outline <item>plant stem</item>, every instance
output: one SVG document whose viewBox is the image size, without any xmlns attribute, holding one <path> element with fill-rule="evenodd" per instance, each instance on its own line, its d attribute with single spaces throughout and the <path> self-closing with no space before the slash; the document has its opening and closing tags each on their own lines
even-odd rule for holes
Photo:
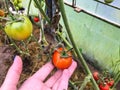
<svg viewBox="0 0 120 90">
<path fill-rule="evenodd" d="M 114 77 L 114 82 L 115 82 L 113 86 L 112 85 L 112 89 L 113 87 L 114 89 L 120 80 L 120 71 L 119 69 L 118 74 L 117 72 L 115 79 Z"/>
<path fill-rule="evenodd" d="M 70 80 L 69 81 L 70 85 L 75 89 L 73 90 L 78 90 L 78 87 L 76 87 L 75 83 Z"/>
<path fill-rule="evenodd" d="M 83 90 L 88 82 L 90 82 L 91 76 L 92 75 L 89 75 L 85 77 L 84 81 L 81 86 L 79 90 Z"/>
<path fill-rule="evenodd" d="M 94 80 L 90 70 L 89 71 L 89 67 L 88 67 L 86 62 L 83 57 L 81 53 L 76 45 L 71 32 L 68 22 L 67 18 L 64 7 L 64 3 L 63 0 L 58 0 L 60 6 L 60 10 L 62 15 L 64 24 L 65 26 L 70 39 L 74 49 L 76 50 L 74 51 L 78 54 L 77 55 L 81 62 L 84 67 L 87 74 L 91 75 L 91 80 L 94 85 L 96 89 L 97 90 L 99 90 L 98 85 L 97 85 L 95 80 Z"/>
<path fill-rule="evenodd" d="M 60 32 L 57 32 L 57 33 L 60 37 L 60 38 L 64 39 L 63 40 L 69 48 L 72 48 L 72 45 L 65 39 L 66 38 L 62 36 Z"/>
<path fill-rule="evenodd" d="M 41 13 L 49 24 L 51 24 L 50 20 L 45 13 L 37 0 L 34 0 L 34 1 L 38 8 Z"/>
<path fill-rule="evenodd" d="M 8 12 L 9 13 L 10 13 L 8 5 L 8 0 L 5 0 L 5 5 Z"/>
<path fill-rule="evenodd" d="M 9 6 L 8 8 L 9 5 L 8 0 L 5 0 L 6 8 L 8 12 L 8 13 L 13 21 L 14 19 L 14 18 L 12 14 L 9 10 Z"/>
<path fill-rule="evenodd" d="M 12 39 L 10 39 L 12 43 L 11 45 L 15 46 L 15 47 L 20 54 L 24 54 L 29 56 L 29 53 L 25 52 L 24 52 L 21 50 L 20 49 L 15 43 Z"/>
<path fill-rule="evenodd" d="M 27 16 L 29 16 L 30 7 L 32 0 L 30 0 L 28 5 Z"/>
</svg>

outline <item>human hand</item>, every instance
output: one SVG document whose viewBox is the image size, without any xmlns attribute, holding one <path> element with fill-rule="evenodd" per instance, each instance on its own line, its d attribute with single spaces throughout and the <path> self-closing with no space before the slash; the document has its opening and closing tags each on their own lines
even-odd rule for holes
<svg viewBox="0 0 120 90">
<path fill-rule="evenodd" d="M 68 83 L 69 79 L 73 73 L 77 66 L 77 64 L 73 59 L 72 65 L 67 69 L 61 70 L 57 70 L 53 76 L 51 76 L 46 82 L 45 80 L 50 73 L 54 68 L 54 65 L 50 62 L 49 62 L 39 69 L 34 75 L 27 79 L 19 89 L 20 90 L 67 90 L 68 86 Z M 22 69 L 22 61 L 20 57 L 18 56 L 16 56 L 14 62 L 10 68 L 8 72 L 4 82 L 1 87 L 0 90 L 17 90 L 17 86 L 20 76 Z"/>
</svg>

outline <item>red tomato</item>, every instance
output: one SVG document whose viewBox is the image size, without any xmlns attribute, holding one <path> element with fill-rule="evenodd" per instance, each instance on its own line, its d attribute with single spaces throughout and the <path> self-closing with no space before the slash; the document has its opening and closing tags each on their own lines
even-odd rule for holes
<svg viewBox="0 0 120 90">
<path fill-rule="evenodd" d="M 96 72 L 93 72 L 93 76 L 96 81 L 99 80 L 99 74 L 96 70 Z"/>
<path fill-rule="evenodd" d="M 35 22 L 39 22 L 39 18 L 38 17 L 34 17 L 34 20 Z"/>
<path fill-rule="evenodd" d="M 62 48 L 58 48 L 58 49 L 54 51 L 52 58 L 53 63 L 55 66 L 56 67 L 59 69 L 65 69 L 69 67 L 72 63 L 72 60 L 71 53 L 67 53 L 65 54 L 70 55 L 65 57 L 61 54 L 63 54 L 63 48 L 61 47 Z"/>
<path fill-rule="evenodd" d="M 111 80 L 106 83 L 111 87 L 112 85 L 113 87 L 114 81 L 114 80 Z"/>
<path fill-rule="evenodd" d="M 99 84 L 99 89 L 102 90 L 110 90 L 110 89 L 109 85 L 105 83 L 103 86 L 103 84 Z"/>
</svg>

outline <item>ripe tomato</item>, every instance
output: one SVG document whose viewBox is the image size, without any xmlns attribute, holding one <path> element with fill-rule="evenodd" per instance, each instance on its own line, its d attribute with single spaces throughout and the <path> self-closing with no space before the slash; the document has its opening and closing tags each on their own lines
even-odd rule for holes
<svg viewBox="0 0 120 90">
<path fill-rule="evenodd" d="M 56 67 L 59 69 L 65 69 L 69 67 L 72 63 L 72 57 L 71 56 L 67 56 L 65 57 L 61 55 L 62 53 L 60 52 L 63 52 L 63 48 L 62 47 L 58 48 L 58 49 L 54 51 L 52 58 L 53 63 L 55 66 Z M 66 53 L 69 55 L 71 55 L 71 53 Z"/>
<path fill-rule="evenodd" d="M 35 22 L 38 22 L 39 21 L 39 17 L 35 17 L 33 18 Z"/>
<path fill-rule="evenodd" d="M 31 35 L 33 28 L 31 21 L 29 20 L 30 19 L 25 16 L 21 16 L 21 17 L 23 20 L 11 22 L 8 22 L 5 27 L 5 31 L 7 35 L 13 39 L 18 40 L 23 40 L 27 38 Z"/>
<path fill-rule="evenodd" d="M 110 90 L 110 89 L 109 85 L 105 83 L 103 86 L 103 84 L 99 84 L 99 86 L 100 90 Z"/>
<path fill-rule="evenodd" d="M 0 16 L 5 16 L 5 12 L 4 11 L 0 9 Z"/>
<path fill-rule="evenodd" d="M 93 72 L 93 76 L 96 81 L 99 80 L 99 74 L 96 70 L 96 72 Z"/>
<path fill-rule="evenodd" d="M 111 80 L 106 83 L 110 86 L 109 87 L 113 86 L 114 82 L 114 80 Z"/>
<path fill-rule="evenodd" d="M 104 0 L 105 3 L 111 3 L 115 0 Z"/>
</svg>

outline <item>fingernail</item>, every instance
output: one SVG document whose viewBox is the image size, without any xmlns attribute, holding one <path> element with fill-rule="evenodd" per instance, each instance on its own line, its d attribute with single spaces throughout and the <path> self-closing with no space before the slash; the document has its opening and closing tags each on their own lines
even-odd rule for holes
<svg viewBox="0 0 120 90">
<path fill-rule="evenodd" d="M 13 61 L 15 61 L 17 59 L 18 55 L 15 55 Z"/>
</svg>

